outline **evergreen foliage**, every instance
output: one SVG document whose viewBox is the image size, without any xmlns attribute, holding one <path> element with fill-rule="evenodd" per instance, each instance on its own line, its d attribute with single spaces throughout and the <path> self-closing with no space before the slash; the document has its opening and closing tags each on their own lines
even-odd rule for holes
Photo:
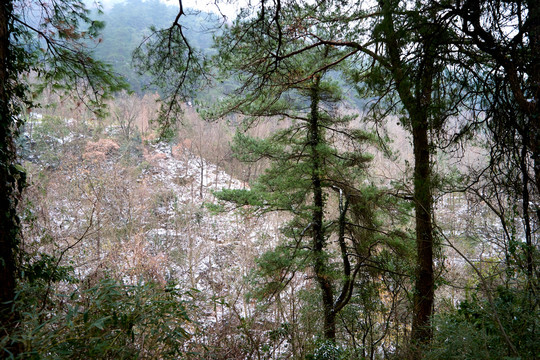
<svg viewBox="0 0 540 360">
<path fill-rule="evenodd" d="M 140 283 L 136 285 L 125 285 L 114 279 L 106 276 L 93 283 L 75 283 L 71 271 L 57 266 L 57 259 L 43 257 L 25 271 L 27 278 L 18 292 L 13 310 L 21 313 L 21 325 L 2 338 L 0 344 L 4 359 L 57 359 L 61 358 L 78 359 L 96 358 L 105 359 L 176 359 L 183 356 L 186 351 L 185 343 L 191 336 L 185 329 L 190 322 L 186 309 L 186 297 L 172 284 L 165 286 L 152 282 Z M 75 289 L 67 294 L 52 294 L 45 289 L 52 284 L 61 284 L 66 282 L 78 285 Z M 17 354 L 9 351 L 10 346 L 15 343 L 24 344 L 23 350 Z M 43 299 L 44 295 L 51 298 Z M 8 329 L 2 328 L 3 333 Z"/>
<path fill-rule="evenodd" d="M 435 317 L 435 324 L 437 328 L 433 342 L 428 349 L 426 355 L 426 359 L 506 359 L 513 358 L 511 350 L 507 346 L 493 317 L 493 310 L 489 303 L 483 299 L 482 293 L 474 291 L 468 299 L 461 302 L 458 307 Z M 529 307 L 528 293 L 503 287 L 498 287 L 496 292 L 495 299 L 495 312 L 500 314 L 502 323 L 521 358 L 526 359 L 534 359 L 540 350 L 540 346 L 535 338 L 534 331 L 539 325 L 540 315 L 537 310 L 530 312 L 523 310 Z"/>
<path fill-rule="evenodd" d="M 336 317 L 356 293 L 358 276 L 365 271 L 366 262 L 374 260 L 375 253 L 384 252 L 388 241 L 394 237 L 406 242 L 408 238 L 398 231 L 386 233 L 383 229 L 388 220 L 380 210 L 384 204 L 398 212 L 399 202 L 386 196 L 386 192 L 369 181 L 367 170 L 372 157 L 367 150 L 377 148 L 376 136 L 368 131 L 351 128 L 350 123 L 355 117 L 339 115 L 338 103 L 344 98 L 341 90 L 324 69 L 324 64 L 341 58 L 344 53 L 329 46 L 308 50 L 301 56 L 288 58 L 276 63 L 268 51 L 277 43 L 275 38 L 265 36 L 265 26 L 273 26 L 248 17 L 239 19 L 217 42 L 223 70 L 237 74 L 237 81 L 243 85 L 224 100 L 222 107 L 210 115 L 231 111 L 246 115 L 245 127 L 263 119 L 282 119 L 283 128 L 263 139 L 254 138 L 241 132 L 236 134 L 233 149 L 239 160 L 250 162 L 266 159 L 271 164 L 248 190 L 225 190 L 214 194 L 221 200 L 252 207 L 255 212 L 282 211 L 291 218 L 283 228 L 283 242 L 259 259 L 260 295 L 272 297 L 279 293 L 297 273 L 312 273 L 318 284 L 322 316 L 319 334 L 331 342 L 336 342 Z M 303 37 L 286 37 L 276 46 L 285 46 L 290 53 L 307 46 Z M 300 16 L 297 8 L 282 18 L 283 23 L 292 22 Z M 319 27 L 313 31 L 325 34 L 335 29 Z"/>
</svg>

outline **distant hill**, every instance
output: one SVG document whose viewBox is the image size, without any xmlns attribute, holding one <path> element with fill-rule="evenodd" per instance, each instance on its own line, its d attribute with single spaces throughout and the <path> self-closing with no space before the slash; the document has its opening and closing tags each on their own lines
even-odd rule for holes
<svg viewBox="0 0 540 360">
<path fill-rule="evenodd" d="M 150 27 L 163 28 L 170 26 L 177 14 L 179 7 L 165 4 L 157 0 L 129 0 L 124 2 L 119 2 L 104 10 L 103 14 L 97 15 L 98 19 L 105 21 L 106 25 L 102 33 L 103 41 L 95 48 L 95 54 L 98 59 L 111 64 L 118 73 L 125 77 L 133 90 L 141 95 L 151 80 L 149 76 L 140 76 L 132 66 L 132 53 L 150 33 Z M 181 23 L 184 27 L 186 36 L 193 47 L 207 53 L 212 53 L 213 35 L 219 32 L 220 19 L 215 14 L 189 9 L 185 12 L 189 15 L 181 17 Z M 227 81 L 217 83 L 199 93 L 198 100 L 202 102 L 212 102 L 239 85 L 232 79 Z M 348 86 L 338 73 L 333 75 L 343 88 L 347 99 L 352 106 L 360 109 L 365 105 L 365 101 L 358 98 L 355 91 Z M 154 92 L 160 90 L 149 88 Z"/>
<path fill-rule="evenodd" d="M 115 4 L 110 9 L 106 9 L 103 14 L 97 15 L 97 19 L 105 21 L 106 26 L 102 34 L 103 40 L 95 49 L 96 58 L 111 64 L 117 72 L 125 77 L 135 91 L 139 93 L 143 91 L 144 86 L 150 82 L 148 77 L 138 75 L 132 66 L 132 53 L 136 48 L 150 32 L 149 28 L 153 26 L 160 28 L 169 26 L 177 15 L 178 7 L 164 4 L 157 0 L 131 0 Z M 211 29 L 215 29 L 218 21 L 215 15 L 203 12 L 199 12 L 182 18 L 182 23 L 192 46 L 205 51 L 209 51 L 213 42 Z"/>
</svg>

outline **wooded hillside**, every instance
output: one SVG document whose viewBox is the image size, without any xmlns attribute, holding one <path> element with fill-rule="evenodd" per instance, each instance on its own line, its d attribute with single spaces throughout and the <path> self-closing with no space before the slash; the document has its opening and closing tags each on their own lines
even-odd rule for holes
<svg viewBox="0 0 540 360">
<path fill-rule="evenodd" d="M 104 10 L 79 0 L 8 1 L 0 5 L 0 278 L 1 358 L 13 359 L 536 359 L 540 352 L 538 279 L 540 200 L 540 5 L 535 1 L 323 1 L 274 0 L 240 4 L 234 19 L 220 13 L 220 0 L 202 11 L 156 1 L 126 0 Z"/>
</svg>

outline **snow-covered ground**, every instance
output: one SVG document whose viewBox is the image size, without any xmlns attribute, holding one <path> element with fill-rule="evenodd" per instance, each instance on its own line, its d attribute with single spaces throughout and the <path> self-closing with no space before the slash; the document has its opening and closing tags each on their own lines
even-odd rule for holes
<svg viewBox="0 0 540 360">
<path fill-rule="evenodd" d="M 27 242 L 42 252 L 63 253 L 63 262 L 74 266 L 75 273 L 80 279 L 90 278 L 103 271 L 115 274 L 128 283 L 135 283 L 148 277 L 160 281 L 174 281 L 182 289 L 194 289 L 210 296 L 232 299 L 240 314 L 248 310 L 242 295 L 245 290 L 245 277 L 255 268 L 255 259 L 278 242 L 280 221 L 279 215 L 256 216 L 245 209 L 214 214 L 204 205 L 217 201 L 211 191 L 232 188 L 247 188 L 247 184 L 234 178 L 215 165 L 196 155 L 187 146 L 162 142 L 146 144 L 138 143 L 136 155 L 127 152 L 111 129 L 105 128 L 106 137 L 97 139 L 77 132 L 76 125 L 71 119 L 65 121 L 65 130 L 61 121 L 49 130 L 43 117 L 34 115 L 30 121 L 25 140 L 24 158 L 29 169 L 28 213 L 37 215 L 35 223 L 27 223 Z M 39 145 L 47 150 L 49 145 L 55 146 L 54 157 L 39 150 Z M 55 242 L 42 242 L 45 237 Z"/>
<path fill-rule="evenodd" d="M 248 216 L 245 212 L 233 211 L 216 214 L 211 214 L 204 205 L 217 201 L 211 191 L 229 188 L 240 189 L 248 186 L 241 181 L 233 178 L 213 164 L 192 154 L 189 150 L 185 149 L 180 156 L 173 156 L 172 145 L 159 143 L 152 146 L 147 158 L 155 160 L 151 169 L 142 175 L 143 179 L 150 188 L 161 189 L 166 188 L 171 191 L 172 198 L 159 209 L 169 218 L 166 224 L 175 224 L 178 216 L 185 220 L 180 228 L 162 227 L 153 228 L 147 231 L 148 241 L 154 243 L 162 243 L 175 238 L 180 247 L 187 251 L 185 262 L 173 264 L 172 270 L 173 276 L 181 278 L 185 281 L 189 278 L 190 286 L 206 291 L 213 286 L 218 286 L 222 291 L 247 274 L 253 266 L 254 257 L 277 242 L 279 221 L 276 217 L 262 217 Z M 265 239 L 265 244 L 261 243 L 260 239 Z"/>
</svg>

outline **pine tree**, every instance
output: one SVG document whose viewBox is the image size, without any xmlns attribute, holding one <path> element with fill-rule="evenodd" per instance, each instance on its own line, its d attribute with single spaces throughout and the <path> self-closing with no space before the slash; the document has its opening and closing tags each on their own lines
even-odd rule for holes
<svg viewBox="0 0 540 360">
<path fill-rule="evenodd" d="M 372 157 L 367 151 L 368 147 L 376 148 L 376 137 L 370 132 L 351 128 L 350 123 L 355 117 L 339 115 L 339 105 L 344 97 L 336 79 L 339 73 L 326 71 L 322 65 L 340 59 L 345 54 L 331 46 L 318 47 L 299 56 L 274 63 L 268 51 L 277 39 L 265 35 L 264 25 L 255 21 L 240 21 L 218 40 L 221 64 L 228 74 L 236 72 L 240 86 L 238 93 L 232 93 L 223 103 L 224 110 L 216 112 L 221 115 L 229 110 L 246 116 L 245 124 L 249 125 L 263 118 L 273 121 L 281 120 L 285 127 L 264 139 L 257 139 L 240 132 L 235 136 L 234 149 L 239 160 L 250 162 L 266 159 L 270 162 L 269 168 L 254 182 L 250 190 L 224 190 L 215 194 L 220 200 L 253 207 L 257 212 L 284 211 L 291 219 L 283 229 L 284 242 L 260 260 L 262 273 L 275 280 L 267 285 L 267 295 L 280 291 L 288 282 L 284 279 L 300 270 L 312 273 L 317 282 L 322 312 L 322 335 L 331 342 L 336 342 L 336 317 L 349 302 L 355 291 L 356 278 L 362 269 L 371 249 L 377 248 L 377 242 L 387 237 L 379 232 L 381 224 L 377 209 L 381 202 L 390 201 L 370 181 L 367 170 Z M 305 46 L 304 39 L 294 37 L 280 40 L 289 52 Z M 233 53 L 227 50 L 232 44 L 237 50 Z M 323 28 L 316 30 L 322 33 L 330 30 Z M 289 274 L 283 278 L 275 274 Z"/>
</svg>

